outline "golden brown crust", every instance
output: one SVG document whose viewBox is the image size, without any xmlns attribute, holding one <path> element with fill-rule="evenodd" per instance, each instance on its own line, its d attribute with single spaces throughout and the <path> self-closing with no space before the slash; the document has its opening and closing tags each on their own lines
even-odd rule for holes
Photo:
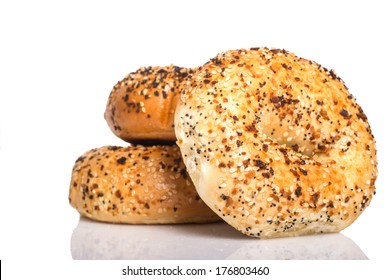
<svg viewBox="0 0 390 280">
<path fill-rule="evenodd" d="M 350 225 L 369 204 L 375 189 L 374 185 L 377 175 L 377 164 L 375 143 L 365 114 L 342 81 L 333 71 L 329 71 L 312 61 L 297 57 L 293 54 L 283 50 L 258 48 L 248 50 L 244 49 L 222 53 L 207 63 L 194 75 L 190 86 L 185 89 L 176 110 L 175 123 L 177 142 L 182 152 L 185 164 L 199 194 L 206 204 L 231 225 L 247 235 L 268 238 L 324 232 L 337 232 Z"/>
<path fill-rule="evenodd" d="M 187 173 L 177 146 L 154 146 L 146 147 L 140 146 L 119 147 L 108 146 L 90 150 L 77 159 L 73 169 L 69 197 L 70 204 L 82 215 L 95 220 L 116 223 L 126 223 L 133 224 L 210 222 L 219 220 L 218 216 L 204 204 L 198 195 Z"/>
<path fill-rule="evenodd" d="M 193 70 L 170 65 L 165 67 L 143 67 L 134 72 L 129 74 L 121 81 L 115 85 L 109 97 L 104 116 L 112 132 L 120 138 L 128 142 L 144 140 L 153 140 L 176 141 L 173 125 L 174 112 L 178 99 L 182 82 L 192 74 Z"/>
</svg>

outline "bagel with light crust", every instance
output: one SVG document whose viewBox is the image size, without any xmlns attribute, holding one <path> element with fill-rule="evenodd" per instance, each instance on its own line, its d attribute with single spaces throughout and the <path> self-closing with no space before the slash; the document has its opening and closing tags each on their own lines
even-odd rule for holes
<svg viewBox="0 0 390 280">
<path fill-rule="evenodd" d="M 129 74 L 121 81 L 115 85 L 110 94 L 107 104 L 104 116 L 110 128 L 114 134 L 123 140 L 130 143 L 134 141 L 139 142 L 146 140 L 175 141 L 176 139 L 173 127 L 174 112 L 178 99 L 182 84 L 193 72 L 193 70 L 172 65 L 164 67 L 143 67 Z"/>
<path fill-rule="evenodd" d="M 175 131 L 185 164 L 199 195 L 207 205 L 232 226 L 246 235 L 263 238 L 294 236 L 314 233 L 337 232 L 352 224 L 369 204 L 375 191 L 375 181 L 377 177 L 377 163 L 375 142 L 366 116 L 343 82 L 335 73 L 312 61 L 298 57 L 284 50 L 261 48 L 232 50 L 220 54 L 202 66 L 192 78 L 191 83 L 184 89 L 175 113 Z"/>
<path fill-rule="evenodd" d="M 142 224 L 193 223 L 210 222 L 221 220 L 218 216 L 204 204 L 198 195 L 187 173 L 177 146 L 152 146 L 146 147 L 138 145 L 126 147 L 107 146 L 91 150 L 78 158 L 73 168 L 69 196 L 70 204 L 82 215 L 94 220 L 115 223 Z"/>
</svg>

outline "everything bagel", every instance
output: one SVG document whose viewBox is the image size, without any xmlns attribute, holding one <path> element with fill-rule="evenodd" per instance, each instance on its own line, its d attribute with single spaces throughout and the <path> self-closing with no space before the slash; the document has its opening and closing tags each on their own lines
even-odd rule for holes
<svg viewBox="0 0 390 280">
<path fill-rule="evenodd" d="M 377 174 L 377 164 L 375 142 L 366 116 L 343 82 L 335 73 L 312 61 L 298 57 L 284 50 L 260 48 L 229 51 L 220 54 L 201 67 L 193 76 L 189 85 L 184 90 L 175 113 L 175 128 L 177 143 L 181 150 L 185 165 L 200 196 L 206 204 L 228 223 L 243 233 L 253 237 L 268 238 L 327 232 L 338 232 L 351 224 L 369 204 L 374 193 Z"/>
<path fill-rule="evenodd" d="M 173 127 L 174 112 L 178 99 L 182 84 L 193 72 L 193 70 L 172 65 L 163 67 L 143 67 L 129 74 L 121 81 L 115 85 L 110 94 L 107 104 L 104 116 L 110 128 L 115 135 L 127 142 L 140 142 L 146 140 L 171 141 L 175 141 L 176 139 Z"/>
<path fill-rule="evenodd" d="M 139 145 L 126 147 L 107 146 L 91 150 L 77 159 L 73 169 L 69 195 L 70 204 L 82 215 L 94 220 L 116 223 L 141 224 L 191 223 L 210 222 L 220 220 L 201 200 L 187 174 L 177 146 L 152 146 L 146 147 Z"/>
</svg>

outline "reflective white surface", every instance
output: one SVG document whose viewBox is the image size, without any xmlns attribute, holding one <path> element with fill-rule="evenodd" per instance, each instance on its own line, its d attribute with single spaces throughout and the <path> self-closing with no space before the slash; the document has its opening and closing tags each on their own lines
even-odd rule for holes
<svg viewBox="0 0 390 280">
<path fill-rule="evenodd" d="M 79 223 L 73 232 L 71 239 L 71 251 L 73 259 L 191 259 L 275 259 L 279 260 L 292 259 L 368 259 L 362 251 L 352 240 L 339 233 L 307 236 L 300 237 L 263 240 L 247 237 L 225 223 L 174 225 L 126 225 L 110 224 L 95 222 L 81 217 Z"/>
</svg>

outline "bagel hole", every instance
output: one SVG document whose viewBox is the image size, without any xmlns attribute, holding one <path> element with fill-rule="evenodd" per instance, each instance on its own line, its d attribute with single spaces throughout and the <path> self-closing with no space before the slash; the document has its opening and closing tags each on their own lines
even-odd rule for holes
<svg viewBox="0 0 390 280">
<path fill-rule="evenodd" d="M 262 127 L 263 132 L 271 141 L 275 142 L 283 148 L 290 148 L 295 152 L 303 155 L 309 157 L 311 157 L 319 150 L 315 142 L 312 142 L 305 140 L 305 136 L 303 134 L 303 138 L 300 134 L 292 133 L 285 134 L 289 131 L 293 131 L 287 127 L 281 126 L 277 126 L 277 128 L 267 125 Z"/>
</svg>

